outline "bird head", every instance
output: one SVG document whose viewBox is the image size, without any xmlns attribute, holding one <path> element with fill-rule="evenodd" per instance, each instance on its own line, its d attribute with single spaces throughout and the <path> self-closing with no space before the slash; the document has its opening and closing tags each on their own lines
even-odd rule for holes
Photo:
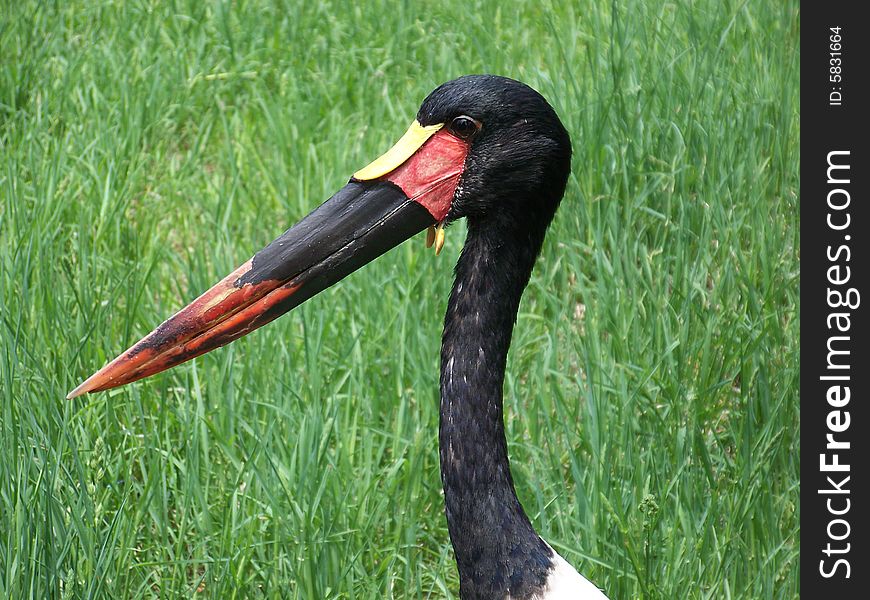
<svg viewBox="0 0 870 600">
<path fill-rule="evenodd" d="M 465 216 L 474 220 L 502 218 L 525 222 L 530 218 L 539 218 L 549 222 L 563 195 L 570 168 L 571 146 L 568 134 L 552 107 L 538 92 L 525 84 L 508 78 L 489 75 L 468 75 L 442 84 L 425 99 L 417 115 L 417 120 L 423 127 L 443 123 L 447 133 L 467 141 L 469 149 L 447 218 L 450 222 Z"/>
<path fill-rule="evenodd" d="M 438 87 L 426 98 L 409 130 L 388 152 L 354 174 L 347 185 L 254 256 L 73 390 L 67 397 L 113 388 L 157 373 L 226 344 L 266 324 L 417 233 L 437 225 L 442 236 L 444 224 L 465 217 L 473 224 L 496 223 L 499 227 L 528 228 L 540 240 L 562 197 L 570 168 L 571 147 L 569 137 L 552 107 L 534 89 L 511 79 L 487 75 L 474 75 L 457 78 Z"/>
</svg>

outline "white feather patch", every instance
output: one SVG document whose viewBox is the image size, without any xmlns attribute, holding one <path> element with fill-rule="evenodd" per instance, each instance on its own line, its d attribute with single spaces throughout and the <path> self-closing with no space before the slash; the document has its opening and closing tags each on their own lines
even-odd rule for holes
<svg viewBox="0 0 870 600">
<path fill-rule="evenodd" d="M 535 596 L 534 600 L 608 600 L 606 596 L 591 582 L 577 572 L 572 566 L 553 550 L 554 554 L 553 559 L 554 566 L 547 579 L 546 586 L 539 595 Z"/>
</svg>

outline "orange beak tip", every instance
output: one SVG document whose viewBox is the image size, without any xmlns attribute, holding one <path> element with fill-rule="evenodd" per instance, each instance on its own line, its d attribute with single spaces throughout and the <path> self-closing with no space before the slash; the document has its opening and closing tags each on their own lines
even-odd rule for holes
<svg viewBox="0 0 870 600">
<path fill-rule="evenodd" d="M 90 392 L 92 391 L 94 387 L 92 381 L 93 377 L 89 377 L 70 392 L 66 395 L 66 399 L 70 400 Z"/>
</svg>

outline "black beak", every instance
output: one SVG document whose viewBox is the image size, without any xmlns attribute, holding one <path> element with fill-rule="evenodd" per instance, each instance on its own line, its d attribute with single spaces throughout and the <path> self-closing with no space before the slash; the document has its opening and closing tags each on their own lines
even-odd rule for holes
<svg viewBox="0 0 870 600">
<path fill-rule="evenodd" d="M 110 389 L 160 372 L 231 342 L 270 322 L 434 223 L 434 218 L 421 204 L 408 198 L 398 186 L 388 181 L 352 182 L 259 252 L 251 259 L 166 321 L 71 392 L 69 398 L 86 393 Z"/>
<path fill-rule="evenodd" d="M 439 124 L 424 126 L 415 121 L 406 133 L 389 151 L 355 174 L 350 183 L 248 261 L 85 381 L 67 396 L 72 398 L 85 393 L 110 389 L 160 372 L 233 341 L 270 322 L 422 230 L 444 219 L 449 210 L 469 147 L 467 141 L 454 136 Z"/>
</svg>

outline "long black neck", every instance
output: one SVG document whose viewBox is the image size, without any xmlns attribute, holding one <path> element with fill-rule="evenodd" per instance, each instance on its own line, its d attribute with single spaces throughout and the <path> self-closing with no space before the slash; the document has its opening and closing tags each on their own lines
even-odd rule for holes
<svg viewBox="0 0 870 600">
<path fill-rule="evenodd" d="M 542 588 L 551 565 L 552 552 L 536 533 L 517 498 L 510 470 L 503 420 L 503 388 L 506 360 L 518 307 L 543 239 L 546 223 L 536 225 L 502 220 L 469 221 L 468 237 L 456 268 L 456 275 L 446 314 L 441 357 L 441 390 L 440 457 L 448 526 L 460 574 L 460 596 L 465 600 L 481 598 L 526 598 Z"/>
</svg>

